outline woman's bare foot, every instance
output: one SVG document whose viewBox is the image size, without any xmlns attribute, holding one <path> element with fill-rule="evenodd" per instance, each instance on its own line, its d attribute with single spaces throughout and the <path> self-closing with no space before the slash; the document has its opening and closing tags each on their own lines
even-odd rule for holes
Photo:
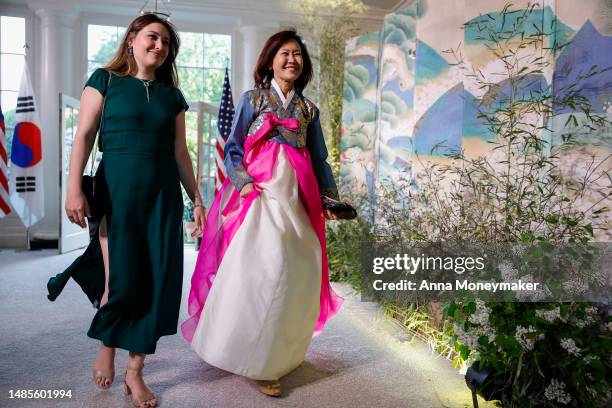
<svg viewBox="0 0 612 408">
<path fill-rule="evenodd" d="M 100 348 L 97 354 L 95 363 L 92 371 L 95 384 L 102 389 L 106 389 L 110 387 L 114 379 L 115 372 L 114 368 L 115 348 L 107 347 L 101 343 Z"/>
</svg>

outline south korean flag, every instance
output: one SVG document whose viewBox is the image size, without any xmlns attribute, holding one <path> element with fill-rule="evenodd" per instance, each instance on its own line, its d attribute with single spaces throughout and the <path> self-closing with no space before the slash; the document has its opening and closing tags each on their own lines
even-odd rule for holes
<svg viewBox="0 0 612 408">
<path fill-rule="evenodd" d="M 44 217 L 43 165 L 43 149 L 41 131 L 39 126 L 40 122 L 27 65 L 25 63 L 17 101 L 14 132 L 13 136 L 11 154 L 11 204 L 27 229 Z"/>
</svg>

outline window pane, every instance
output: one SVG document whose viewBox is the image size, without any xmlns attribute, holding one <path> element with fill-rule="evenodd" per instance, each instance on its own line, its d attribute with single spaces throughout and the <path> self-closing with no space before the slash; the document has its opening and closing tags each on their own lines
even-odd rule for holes
<svg viewBox="0 0 612 408">
<path fill-rule="evenodd" d="M 12 53 L 25 54 L 24 44 L 25 46 L 25 19 L 23 18 L 2 16 L 0 21 L 1 35 L 2 42 L 1 43 L 1 51 L 4 53 Z"/>
<path fill-rule="evenodd" d="M 218 120 L 218 116 L 212 115 L 211 114 L 210 125 L 211 126 L 210 133 L 210 137 L 209 142 L 214 145 L 214 141 L 216 141 L 218 134 L 218 128 L 217 124 Z"/>
<path fill-rule="evenodd" d="M 204 112 L 202 119 L 204 142 L 201 149 L 202 161 L 202 165 L 200 177 L 202 195 L 205 203 L 210 206 L 214 197 L 214 186 L 216 170 L 215 153 L 216 150 L 214 142 L 217 133 L 216 124 L 216 116 Z M 209 143 L 211 139 L 213 142 Z"/>
<path fill-rule="evenodd" d="M 105 63 L 98 61 L 88 61 L 87 72 L 87 77 L 85 78 L 83 83 L 85 83 L 87 80 L 95 70 L 95 69 L 103 67 Z"/>
<path fill-rule="evenodd" d="M 216 103 L 220 102 L 221 97 L 221 93 L 223 88 L 224 70 L 220 69 L 205 69 L 204 84 L 204 101 L 209 102 Z"/>
<path fill-rule="evenodd" d="M 88 60 L 93 60 L 107 62 L 113 57 L 118 47 L 120 40 L 120 36 L 125 32 L 125 28 L 119 28 L 115 26 L 108 26 L 88 25 Z"/>
<path fill-rule="evenodd" d="M 197 111 L 188 111 L 185 113 L 186 127 L 186 139 L 188 151 L 190 156 L 193 167 L 195 173 L 197 169 Z"/>
<path fill-rule="evenodd" d="M 186 68 L 178 67 L 179 81 L 180 88 L 183 93 L 185 98 L 190 101 L 203 101 L 202 83 L 203 79 L 202 78 L 203 70 L 198 68 Z"/>
<path fill-rule="evenodd" d="M 231 59 L 231 36 L 225 35 L 205 34 L 205 58 L 204 65 L 208 68 L 212 67 L 217 68 L 225 68 Z"/>
<path fill-rule="evenodd" d="M 21 77 L 23 72 L 23 68 L 25 59 L 23 55 L 2 54 L 1 59 L 1 85 L 2 90 L 9 90 L 18 91 L 20 86 Z"/>
<path fill-rule="evenodd" d="M 5 120 L 5 124 L 6 128 L 13 128 L 15 124 L 14 122 L 17 97 L 17 92 L 9 91 L 2 91 L 1 104 L 2 110 Z"/>
<path fill-rule="evenodd" d="M 127 29 L 126 27 L 117 27 L 117 48 L 121 42 L 122 41 L 124 36 Z"/>
<path fill-rule="evenodd" d="M 12 141 L 13 131 L 15 124 L 15 112 L 17 97 L 17 92 L 7 91 L 2 91 L 0 103 L 4 117 L 5 122 L 6 136 L 6 148 L 8 157 L 10 161 L 10 158 L 12 145 Z M 9 175 L 10 173 L 10 166 L 9 168 Z"/>
<path fill-rule="evenodd" d="M 65 134 L 64 135 L 66 148 L 64 152 L 65 154 L 64 158 L 65 162 L 69 164 L 70 162 L 69 160 L 72 148 L 75 133 L 74 131 L 76 127 L 74 123 L 74 109 L 71 107 L 66 107 L 64 110 Z M 66 177 L 68 176 L 69 170 L 69 166 L 68 164 L 65 168 Z M 88 169 L 87 164 L 85 169 Z"/>
<path fill-rule="evenodd" d="M 186 129 L 186 135 L 187 139 L 194 140 L 197 144 L 197 111 L 193 107 L 185 113 Z"/>
<path fill-rule="evenodd" d="M 203 57 L 204 35 L 201 33 L 197 33 L 181 32 L 180 34 L 181 44 L 178 56 L 176 62 L 178 66 L 203 67 Z"/>
</svg>

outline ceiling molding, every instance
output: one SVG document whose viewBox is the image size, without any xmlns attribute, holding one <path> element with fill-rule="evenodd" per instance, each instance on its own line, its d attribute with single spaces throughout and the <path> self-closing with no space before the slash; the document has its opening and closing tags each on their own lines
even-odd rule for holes
<svg viewBox="0 0 612 408">
<path fill-rule="evenodd" d="M 255 8 L 253 0 L 173 0 L 167 5 L 171 12 L 177 17 L 193 19 L 204 18 L 204 20 L 220 18 L 236 17 L 251 18 L 253 24 L 259 23 L 259 19 L 266 21 L 275 21 L 279 19 L 285 20 L 298 17 L 298 14 L 292 11 L 286 6 L 287 2 L 280 0 L 258 0 Z M 108 13 L 109 9 L 124 15 L 135 15 L 144 4 L 144 0 L 76 0 L 81 6 L 81 10 L 87 12 L 101 12 Z M 368 6 L 368 11 L 362 15 L 356 17 L 356 21 L 382 22 L 384 18 L 391 10 L 378 7 Z"/>
<path fill-rule="evenodd" d="M 204 23 L 221 23 L 230 24 L 235 27 L 242 25 L 273 25 L 282 22 L 291 22 L 300 18 L 299 14 L 288 9 L 286 0 L 257 0 L 256 4 L 253 0 L 173 0 L 167 5 L 172 14 L 171 19 L 176 22 Z M 27 0 L 28 7 L 34 10 L 39 8 L 50 9 L 59 8 L 79 13 L 92 14 L 117 15 L 134 19 L 146 0 Z M 357 25 L 372 29 L 381 25 L 385 16 L 405 3 L 416 0 L 406 0 L 398 3 L 394 8 L 390 9 L 369 5 L 365 13 L 355 16 L 354 20 Z M 24 0 L 2 0 L 3 4 L 24 5 Z M 377 3 L 373 0 L 365 0 L 371 3 Z"/>
</svg>

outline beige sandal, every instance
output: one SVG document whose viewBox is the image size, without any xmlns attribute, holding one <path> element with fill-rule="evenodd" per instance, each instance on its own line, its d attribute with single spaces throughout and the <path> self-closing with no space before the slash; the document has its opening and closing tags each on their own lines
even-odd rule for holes
<svg viewBox="0 0 612 408">
<path fill-rule="evenodd" d="M 281 383 L 277 380 L 270 380 L 272 381 L 264 380 L 258 380 L 257 382 L 259 386 L 259 391 L 264 394 L 269 396 L 276 397 L 281 397 Z"/>
<path fill-rule="evenodd" d="M 124 392 L 126 396 L 132 395 L 132 402 L 134 406 L 141 408 L 152 408 L 157 406 L 157 401 L 155 396 L 151 391 L 147 395 L 141 396 L 137 396 L 133 394 L 131 389 L 127 383 L 126 379 L 124 377 Z M 142 377 L 142 371 L 144 367 L 144 364 L 137 366 L 130 366 L 129 363 L 125 374 L 127 375 L 127 370 L 137 372 L 138 376 Z"/>
</svg>

